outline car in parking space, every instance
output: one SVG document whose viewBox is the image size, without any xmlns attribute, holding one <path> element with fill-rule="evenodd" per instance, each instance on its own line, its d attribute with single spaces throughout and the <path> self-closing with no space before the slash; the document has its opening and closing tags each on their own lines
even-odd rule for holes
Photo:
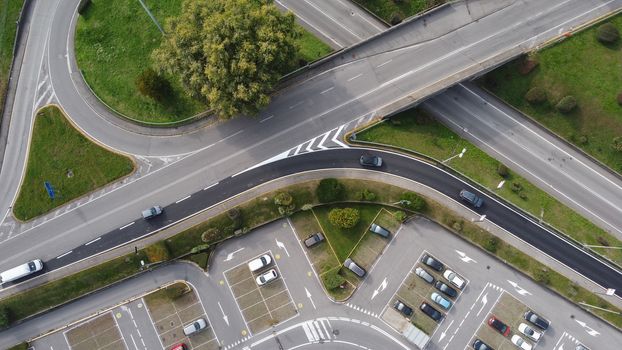
<svg viewBox="0 0 622 350">
<path fill-rule="evenodd" d="M 424 269 L 420 267 L 417 267 L 415 270 L 415 274 L 421 278 L 428 283 L 431 284 L 434 282 L 434 277 L 431 275 Z"/>
<path fill-rule="evenodd" d="M 181 343 L 179 344 L 175 345 L 169 350 L 187 350 L 187 347 L 185 343 Z"/>
<path fill-rule="evenodd" d="M 372 223 L 369 230 L 372 232 L 377 234 L 385 238 L 388 238 L 390 234 L 390 231 L 379 225 Z"/>
<path fill-rule="evenodd" d="M 434 285 L 435 288 L 443 293 L 448 296 L 454 298 L 456 297 L 458 293 L 455 289 L 440 281 L 437 281 Z"/>
<path fill-rule="evenodd" d="M 472 347 L 476 350 L 494 350 L 494 349 L 479 339 L 474 339 L 476 340 L 472 343 Z"/>
<path fill-rule="evenodd" d="M 344 266 L 361 278 L 365 276 L 366 272 L 366 271 L 352 260 L 349 258 L 345 260 L 344 265 Z"/>
<path fill-rule="evenodd" d="M 532 350 L 532 345 L 523 339 L 518 335 L 517 336 L 516 334 L 511 337 L 511 342 L 519 348 L 523 350 Z"/>
<path fill-rule="evenodd" d="M 255 272 L 271 264 L 272 263 L 272 259 L 270 255 L 269 254 L 265 254 L 253 260 L 248 263 L 248 266 L 251 272 Z"/>
<path fill-rule="evenodd" d="M 536 326 L 543 330 L 546 330 L 549 326 L 550 322 L 529 309 L 524 315 L 524 319 L 530 322 Z"/>
<path fill-rule="evenodd" d="M 261 286 L 273 281 L 277 279 L 278 278 L 278 274 L 275 269 L 270 269 L 270 270 L 256 277 L 256 281 L 257 285 Z"/>
<path fill-rule="evenodd" d="M 443 270 L 444 266 L 441 262 L 437 260 L 428 254 L 424 254 L 421 259 L 421 262 L 439 272 Z"/>
<path fill-rule="evenodd" d="M 393 307 L 404 315 L 408 317 L 412 316 L 413 312 L 412 308 L 411 308 L 399 300 L 396 300 Z"/>
<path fill-rule="evenodd" d="M 451 270 L 447 269 L 444 273 L 443 275 L 448 281 L 459 289 L 461 290 L 464 288 L 465 284 L 465 280 L 459 276 L 454 272 Z"/>
<path fill-rule="evenodd" d="M 431 295 L 431 300 L 433 301 L 444 309 L 447 310 L 452 306 L 452 302 L 446 299 L 439 294 L 435 292 L 434 291 Z"/>
<path fill-rule="evenodd" d="M 159 215 L 162 214 L 163 211 L 161 207 L 156 205 L 156 206 L 151 207 L 142 211 L 142 217 L 145 219 L 150 219 Z"/>
<path fill-rule="evenodd" d="M 198 332 L 202 330 L 207 327 L 207 323 L 204 318 L 200 318 L 187 325 L 183 328 L 183 333 L 187 336 L 189 336 Z"/>
<path fill-rule="evenodd" d="M 539 340 L 542 335 L 542 333 L 535 330 L 526 324 L 522 323 L 518 326 L 518 330 L 523 334 L 532 340 L 536 342 Z"/>
<path fill-rule="evenodd" d="M 475 194 L 467 190 L 464 189 L 460 191 L 459 195 L 461 199 L 476 208 L 480 208 L 483 204 L 483 199 Z"/>
<path fill-rule="evenodd" d="M 575 348 L 575 350 L 590 350 L 590 349 L 582 344 L 578 344 Z"/>
<path fill-rule="evenodd" d="M 307 248 L 310 248 L 321 242 L 325 240 L 324 236 L 319 232 L 318 232 L 311 235 L 306 239 L 305 239 L 304 243 Z"/>
<path fill-rule="evenodd" d="M 494 315 L 489 318 L 487 322 L 489 326 L 496 330 L 501 334 L 506 337 L 510 334 L 510 327 L 498 319 L 497 319 Z"/>
<path fill-rule="evenodd" d="M 420 310 L 428 316 L 434 320 L 438 322 L 443 316 L 440 312 L 425 302 L 423 302 L 420 306 Z"/>
<path fill-rule="evenodd" d="M 381 157 L 369 154 L 362 154 L 360 158 L 360 163 L 362 166 L 373 167 L 381 167 L 383 162 L 382 158 Z"/>
</svg>

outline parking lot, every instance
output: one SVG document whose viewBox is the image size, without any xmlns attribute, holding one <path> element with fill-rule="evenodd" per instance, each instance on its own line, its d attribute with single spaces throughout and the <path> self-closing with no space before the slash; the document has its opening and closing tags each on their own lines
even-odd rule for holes
<svg viewBox="0 0 622 350">
<path fill-rule="evenodd" d="M 194 289 L 187 292 L 172 290 L 177 284 L 167 290 L 163 289 L 146 296 L 144 298 L 155 329 L 163 346 L 167 349 L 176 344 L 184 343 L 190 349 L 204 350 L 213 349 L 218 349 L 219 345 L 217 341 L 208 318 L 205 313 L 204 309 Z M 183 330 L 184 326 L 193 322 L 202 317 L 207 323 L 207 327 L 199 332 L 188 337 L 184 335 Z"/>
<path fill-rule="evenodd" d="M 519 331 L 519 326 L 522 322 L 538 332 L 543 334 L 543 331 L 524 319 L 523 315 L 530 310 L 529 307 L 515 298 L 507 292 L 503 292 L 469 343 L 470 350 L 474 341 L 478 339 L 495 349 L 504 350 L 517 349 L 516 345 L 512 344 L 511 339 L 513 335 L 518 335 L 528 344 L 535 348 L 536 342 L 530 339 Z M 510 331 L 508 337 L 504 336 L 496 330 L 487 324 L 488 320 L 493 316 L 504 323 L 509 327 Z"/>
<path fill-rule="evenodd" d="M 72 350 L 117 350 L 126 349 L 126 345 L 121 335 L 119 328 L 114 319 L 113 314 L 109 312 L 72 328 L 64 333 L 67 342 Z"/>
<path fill-rule="evenodd" d="M 441 271 L 437 271 L 422 263 L 421 258 L 428 253 L 424 251 L 415 264 L 405 277 L 397 291 L 383 311 L 381 317 L 386 320 L 390 319 L 386 313 L 393 312 L 394 306 L 398 300 L 413 310 L 412 316 L 402 315 L 410 320 L 415 326 L 423 331 L 428 335 L 432 335 L 438 326 L 445 318 L 447 314 L 454 306 L 468 282 L 465 278 L 461 276 L 466 282 L 462 290 L 451 285 L 449 281 L 443 277 L 443 271 L 453 268 L 444 264 L 444 266 Z M 424 302 L 433 308 L 441 314 L 441 318 L 436 321 L 423 312 L 420 307 Z M 458 294 L 454 297 L 446 294 L 435 288 L 434 283 L 441 282 L 453 288 Z M 427 282 L 414 273 L 418 267 L 423 269 L 434 279 L 432 283 Z M 436 293 L 450 303 L 447 309 L 432 300 L 432 293 Z M 435 259 L 442 263 L 439 259 Z"/>
<path fill-rule="evenodd" d="M 253 273 L 249 269 L 247 264 L 255 258 L 246 261 L 224 272 L 226 281 L 234 297 L 248 328 L 252 334 L 256 334 L 265 330 L 276 324 L 294 317 L 298 312 L 276 262 L 280 257 L 269 252 L 259 255 L 269 254 L 272 258 L 272 263 Z M 278 275 L 278 278 L 264 285 L 260 286 L 256 283 L 256 278 L 270 269 L 275 269 Z"/>
</svg>

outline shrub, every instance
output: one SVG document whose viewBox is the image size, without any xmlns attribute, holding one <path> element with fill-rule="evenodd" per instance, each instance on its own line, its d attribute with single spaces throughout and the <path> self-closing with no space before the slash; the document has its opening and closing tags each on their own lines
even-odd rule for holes
<svg viewBox="0 0 622 350">
<path fill-rule="evenodd" d="M 390 20 L 390 24 L 392 25 L 396 25 L 402 22 L 403 18 L 403 16 L 402 14 L 398 12 L 395 12 L 391 14 Z"/>
<path fill-rule="evenodd" d="M 611 146 L 613 150 L 617 151 L 618 152 L 622 152 L 622 136 L 618 136 L 614 138 L 613 138 Z"/>
<path fill-rule="evenodd" d="M 166 99 L 171 93 L 171 88 L 170 84 L 167 80 L 151 68 L 147 68 L 136 78 L 135 82 L 136 86 L 141 94 L 145 96 L 153 99 L 157 101 L 162 101 Z"/>
<path fill-rule="evenodd" d="M 519 192 L 518 194 L 519 198 L 524 199 L 522 200 L 527 200 L 528 197 L 527 197 L 526 193 L 522 192 Z"/>
<path fill-rule="evenodd" d="M 334 225 L 338 227 L 346 229 L 354 227 L 358 223 L 360 219 L 360 214 L 358 210 L 353 208 L 334 208 L 329 213 L 329 221 Z"/>
<path fill-rule="evenodd" d="M 521 184 L 518 182 L 513 182 L 511 185 L 511 190 L 516 193 L 521 192 L 523 188 Z"/>
<path fill-rule="evenodd" d="M 503 163 L 499 163 L 497 169 L 497 171 L 498 175 L 504 178 L 506 178 L 509 174 L 509 169 Z"/>
<path fill-rule="evenodd" d="M 280 192 L 275 196 L 274 201 L 274 203 L 279 206 L 288 206 L 292 204 L 293 202 L 293 197 L 287 192 Z"/>
<path fill-rule="evenodd" d="M 78 11 L 77 11 L 79 15 L 83 15 L 90 6 L 91 4 L 91 0 L 83 0 L 85 1 L 81 1 L 78 7 Z"/>
<path fill-rule="evenodd" d="M 547 99 L 546 91 L 543 88 L 539 87 L 531 87 L 525 95 L 525 100 L 529 103 L 534 105 L 544 103 Z"/>
<path fill-rule="evenodd" d="M 306 203 L 308 204 L 304 204 L 301 208 L 301 210 L 306 211 L 310 210 L 314 207 L 312 206 L 314 205 Z"/>
<path fill-rule="evenodd" d="M 337 270 L 327 271 L 323 276 L 322 274 L 322 281 L 324 285 L 324 287 L 328 290 L 333 290 L 337 288 L 338 288 L 345 283 L 345 278 L 339 274 Z"/>
<path fill-rule="evenodd" d="M 145 252 L 147 256 L 148 261 L 151 263 L 155 263 L 164 261 L 168 261 L 171 258 L 169 250 L 164 241 L 160 241 L 153 244 L 145 248 Z"/>
<path fill-rule="evenodd" d="M 461 221 L 455 221 L 452 225 L 452 229 L 456 231 L 457 232 L 461 232 L 463 229 L 463 222 Z"/>
<path fill-rule="evenodd" d="M 523 75 L 527 75 L 536 68 L 539 64 L 539 62 L 532 58 L 527 57 L 520 61 L 520 63 L 518 67 L 518 70 L 519 74 Z"/>
<path fill-rule="evenodd" d="M 618 93 L 617 97 L 617 101 L 620 106 L 622 106 L 622 92 L 621 92 L 619 93 Z"/>
<path fill-rule="evenodd" d="M 610 44 L 614 43 L 619 39 L 620 35 L 618 29 L 611 23 L 604 23 L 597 28 L 597 39 L 602 43 L 606 44 Z"/>
<path fill-rule="evenodd" d="M 394 213 L 394 216 L 398 221 L 403 222 L 407 217 L 406 213 L 403 211 L 398 211 Z"/>
<path fill-rule="evenodd" d="M 321 203 L 326 203 L 340 201 L 343 197 L 345 189 L 343 185 L 337 179 L 331 178 L 321 180 L 316 190 L 316 194 L 318 199 Z"/>
<path fill-rule="evenodd" d="M 550 283 L 551 276 L 550 278 L 550 272 L 548 268 L 543 267 L 538 269 L 534 272 L 534 277 L 536 281 L 546 285 Z"/>
<path fill-rule="evenodd" d="M 404 201 L 400 204 L 406 208 L 414 211 L 421 212 L 426 209 L 427 204 L 424 198 L 417 194 L 413 192 L 405 192 L 400 195 L 400 201 Z"/>
<path fill-rule="evenodd" d="M 600 245 L 605 246 L 610 246 L 609 242 L 606 238 L 602 236 L 598 236 L 596 239 Z"/>
<path fill-rule="evenodd" d="M 215 228 L 210 228 L 201 234 L 201 238 L 202 242 L 207 243 L 209 243 L 215 241 L 219 238 L 221 233 L 219 229 L 214 227 Z"/>
<path fill-rule="evenodd" d="M 564 114 L 569 113 L 577 107 L 577 102 L 576 98 L 570 95 L 564 97 L 557 103 L 556 108 L 559 112 L 564 113 Z"/>
<path fill-rule="evenodd" d="M 587 135 L 580 135 L 577 140 L 577 142 L 581 145 L 585 145 L 587 144 L 589 140 Z"/>
<path fill-rule="evenodd" d="M 498 249 L 500 243 L 500 239 L 496 236 L 490 236 L 483 244 L 483 248 L 492 253 L 496 253 Z"/>
<path fill-rule="evenodd" d="M 376 198 L 376 194 L 371 191 L 367 189 L 364 189 L 364 190 L 360 192 L 360 200 L 369 201 L 374 201 Z"/>
<path fill-rule="evenodd" d="M 241 227 L 243 223 L 241 210 L 237 208 L 233 208 L 227 211 L 227 215 L 228 217 L 231 221 L 232 222 L 231 227 L 235 230 Z"/>
<path fill-rule="evenodd" d="M 0 329 L 2 329 L 9 326 L 10 322 L 10 314 L 9 309 L 5 306 L 0 306 Z"/>
<path fill-rule="evenodd" d="M 29 344 L 26 342 L 22 342 L 6 350 L 28 350 L 29 348 Z"/>
</svg>

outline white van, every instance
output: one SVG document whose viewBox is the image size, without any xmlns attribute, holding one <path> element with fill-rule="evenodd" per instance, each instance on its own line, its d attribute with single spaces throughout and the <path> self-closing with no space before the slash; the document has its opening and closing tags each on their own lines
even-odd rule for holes
<svg viewBox="0 0 622 350">
<path fill-rule="evenodd" d="M 36 259 L 5 271 L 0 273 L 0 284 L 2 284 L 22 278 L 27 276 L 38 271 L 42 270 L 43 264 L 40 259 Z"/>
</svg>

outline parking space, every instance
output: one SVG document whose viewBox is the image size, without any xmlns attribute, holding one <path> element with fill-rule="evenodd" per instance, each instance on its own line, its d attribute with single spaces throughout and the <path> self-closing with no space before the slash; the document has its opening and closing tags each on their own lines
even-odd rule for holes
<svg viewBox="0 0 622 350">
<path fill-rule="evenodd" d="M 144 301 L 147 307 L 155 329 L 160 339 L 162 345 L 166 350 L 176 344 L 184 343 L 190 349 L 204 350 L 219 349 L 219 345 L 208 318 L 202 305 L 195 291 L 187 287 L 183 283 L 179 283 L 168 287 L 170 288 L 160 290 L 144 297 Z M 199 319 L 203 319 L 207 323 L 206 328 L 188 337 L 183 333 L 183 327 Z"/>
<path fill-rule="evenodd" d="M 507 292 L 503 292 L 482 323 L 473 338 L 470 340 L 468 348 L 472 348 L 473 342 L 478 339 L 495 349 L 504 350 L 517 349 L 516 345 L 512 344 L 511 338 L 516 335 L 520 336 L 526 344 L 524 348 L 532 347 L 532 349 L 536 347 L 537 343 L 519 331 L 519 325 L 525 324 L 536 332 L 544 335 L 542 330 L 524 319 L 523 315 L 530 310 L 528 306 L 524 304 Z M 507 336 L 502 335 L 499 331 L 488 324 L 489 320 L 493 317 L 503 323 L 509 328 L 509 332 Z"/>
<path fill-rule="evenodd" d="M 254 272 L 249 271 L 248 263 L 259 257 L 256 257 L 225 271 L 224 275 L 227 283 L 234 297 L 248 328 L 252 334 L 256 334 L 265 330 L 296 315 L 298 311 L 292 299 L 289 291 L 271 252 L 267 252 L 259 256 L 267 254 L 271 257 L 271 263 L 261 268 Z M 272 270 L 273 268 L 276 272 L 278 277 L 270 282 L 260 286 L 256 280 L 259 276 Z"/>
<path fill-rule="evenodd" d="M 387 321 L 393 318 L 388 313 L 399 302 L 412 309 L 412 315 L 402 314 L 405 317 L 417 327 L 427 334 L 432 335 L 439 325 L 444 320 L 448 313 L 454 306 L 468 282 L 463 276 L 459 277 L 465 281 L 462 289 L 458 288 L 443 276 L 443 272 L 453 268 L 444 264 L 438 259 L 424 251 L 415 264 L 405 277 L 400 286 L 383 310 L 381 317 Z M 421 262 L 424 256 L 431 257 L 441 264 L 439 266 L 440 272 Z M 425 302 L 428 306 L 428 310 L 436 310 L 440 316 L 435 320 L 427 314 L 422 311 L 421 306 Z M 427 274 L 428 281 L 417 275 L 417 272 L 422 270 Z M 449 291 L 445 287 L 450 287 L 456 294 L 448 295 Z M 433 301 L 433 294 L 437 298 Z"/>
<path fill-rule="evenodd" d="M 110 312 L 109 312 L 72 328 L 64 333 L 65 338 L 70 348 L 74 350 L 125 350 L 127 347 L 113 316 Z"/>
<path fill-rule="evenodd" d="M 350 258 L 366 270 L 370 271 L 373 265 L 385 249 L 394 235 L 396 235 L 400 227 L 400 222 L 395 218 L 393 214 L 386 209 L 382 208 L 372 223 L 390 232 L 388 237 L 383 237 L 378 234 L 372 232 L 368 229 L 350 256 Z"/>
</svg>

